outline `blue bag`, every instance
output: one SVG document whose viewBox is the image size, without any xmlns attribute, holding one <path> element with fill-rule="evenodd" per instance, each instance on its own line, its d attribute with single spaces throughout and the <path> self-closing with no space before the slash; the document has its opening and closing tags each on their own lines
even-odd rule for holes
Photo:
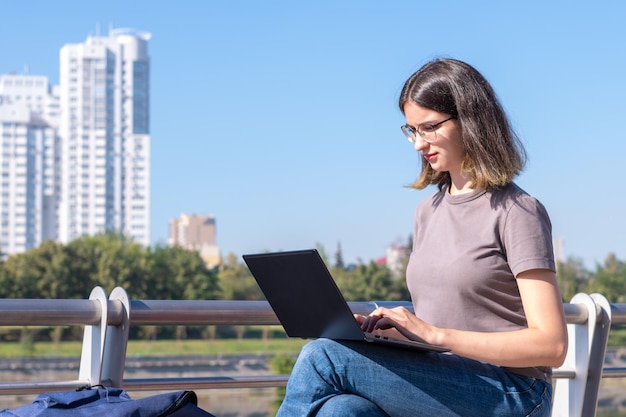
<svg viewBox="0 0 626 417">
<path fill-rule="evenodd" d="M 117 388 L 100 388 L 74 391 L 51 392 L 39 395 L 31 404 L 17 408 L 0 411 L 0 417 L 141 417 L 216 417 L 197 406 L 197 395 L 192 391 L 179 391 L 155 395 L 141 399 L 133 400 L 124 390 Z"/>
</svg>

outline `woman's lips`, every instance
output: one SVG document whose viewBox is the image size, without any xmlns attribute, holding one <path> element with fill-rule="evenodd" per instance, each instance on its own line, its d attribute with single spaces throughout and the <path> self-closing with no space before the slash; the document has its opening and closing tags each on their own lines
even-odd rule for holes
<svg viewBox="0 0 626 417">
<path fill-rule="evenodd" d="M 423 155 L 426 160 L 430 162 L 432 160 L 436 158 L 437 154 L 438 153 L 428 153 L 430 154 L 425 154 Z"/>
</svg>

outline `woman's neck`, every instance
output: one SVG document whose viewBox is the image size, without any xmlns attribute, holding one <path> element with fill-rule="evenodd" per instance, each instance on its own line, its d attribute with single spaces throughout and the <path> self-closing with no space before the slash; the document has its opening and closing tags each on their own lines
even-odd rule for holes
<svg viewBox="0 0 626 417">
<path fill-rule="evenodd" d="M 449 193 L 452 195 L 464 194 L 473 191 L 472 185 L 472 181 L 468 178 L 463 175 L 457 176 L 451 176 L 451 182 L 449 190 Z"/>
</svg>

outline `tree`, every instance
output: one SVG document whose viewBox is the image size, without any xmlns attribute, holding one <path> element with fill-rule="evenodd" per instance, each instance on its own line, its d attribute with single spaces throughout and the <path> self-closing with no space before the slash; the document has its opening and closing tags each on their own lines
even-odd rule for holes
<svg viewBox="0 0 626 417">
<path fill-rule="evenodd" d="M 220 293 L 218 278 L 215 270 L 208 269 L 197 251 L 191 251 L 178 247 L 164 247 L 158 246 L 151 252 L 151 262 L 150 277 L 152 298 L 167 299 L 213 299 L 219 297 Z"/>
<path fill-rule="evenodd" d="M 335 263 L 334 267 L 337 269 L 344 269 L 345 267 L 341 246 L 341 243 L 338 243 L 337 250 L 335 254 Z"/>
<path fill-rule="evenodd" d="M 67 258 L 70 279 L 73 285 L 76 298 L 83 298 L 87 297 L 95 286 L 103 284 L 96 278 L 99 265 L 99 259 L 102 250 L 99 245 L 100 241 L 97 237 L 92 238 L 80 238 L 72 241 L 63 248 Z M 107 290 L 112 290 L 112 287 Z"/>
<path fill-rule="evenodd" d="M 384 265 L 380 265 L 372 261 L 368 264 L 360 264 L 353 270 L 350 271 L 333 268 L 332 273 L 343 295 L 346 300 L 353 301 L 388 300 L 401 300 L 404 295 L 400 289 L 403 285 L 397 283 L 401 280 L 394 280 L 391 271 Z"/>
<path fill-rule="evenodd" d="M 95 246 L 99 248 L 97 263 L 97 268 L 94 274 L 94 278 L 97 284 L 102 286 L 109 293 L 116 287 L 122 287 L 134 298 L 146 298 L 150 277 L 150 266 L 148 252 L 145 248 L 121 234 L 113 233 L 108 233 L 83 239 L 88 240 L 93 240 Z"/>
<path fill-rule="evenodd" d="M 50 241 L 45 241 L 38 248 L 22 253 L 11 256 L 3 263 L 0 275 L 0 293 L 2 297 L 9 298 L 74 298 L 74 291 L 62 246 Z"/>
<path fill-rule="evenodd" d="M 261 300 L 265 299 L 257 283 L 245 265 L 239 262 L 237 257 L 234 253 L 229 253 L 219 272 L 219 283 L 222 293 L 222 298 L 228 300 Z"/>
<path fill-rule="evenodd" d="M 622 303 L 626 302 L 626 264 L 622 261 L 618 260 L 614 253 L 610 253 L 605 260 L 603 266 L 598 265 L 590 287 L 590 292 L 595 292 L 603 294 L 609 302 L 618 303 Z"/>
<path fill-rule="evenodd" d="M 589 283 L 590 277 L 590 273 L 584 266 L 582 259 L 574 257 L 568 257 L 565 262 L 558 262 L 557 267 L 557 280 L 562 297 L 564 302 L 569 302 L 576 293 L 584 292 Z"/>
</svg>

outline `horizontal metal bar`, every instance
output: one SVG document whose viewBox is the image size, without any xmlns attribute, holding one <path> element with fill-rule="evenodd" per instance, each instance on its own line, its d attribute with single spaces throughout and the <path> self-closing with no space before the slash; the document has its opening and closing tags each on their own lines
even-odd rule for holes
<svg viewBox="0 0 626 417">
<path fill-rule="evenodd" d="M 276 325 L 280 324 L 268 301 L 227 300 L 130 300 L 130 325 L 217 325 L 221 324 L 238 325 Z M 376 304 L 371 302 L 349 302 L 349 306 L 354 313 L 367 314 L 375 308 Z"/>
<path fill-rule="evenodd" d="M 246 388 L 261 388 L 282 387 L 286 386 L 289 375 L 263 375 L 261 376 L 205 377 L 173 378 L 168 378 L 124 379 L 122 383 L 122 387 L 129 390 L 136 391 L 169 390 L 178 388 L 185 389 Z"/>
<path fill-rule="evenodd" d="M 553 372 L 553 378 L 558 379 L 574 379 L 576 376 L 576 371 L 573 369 L 565 369 L 562 368 L 558 369 L 554 369 Z"/>
<path fill-rule="evenodd" d="M 615 304 L 611 304 L 611 320 L 612 324 L 626 324 L 626 304 L 622 303 L 617 303 Z"/>
<path fill-rule="evenodd" d="M 622 378 L 626 377 L 626 368 L 622 367 L 615 367 L 611 368 L 605 368 L 603 369 L 602 378 Z"/>
<path fill-rule="evenodd" d="M 237 324 L 275 325 L 279 323 L 272 309 L 266 301 L 231 300 L 131 300 L 130 325 L 165 325 L 169 324 L 184 325 Z M 101 310 L 98 300 L 58 299 L 0 299 L 0 326 L 31 326 L 44 325 L 50 326 L 65 325 L 99 325 Z M 412 310 L 411 302 L 386 302 L 348 302 L 353 312 L 366 315 L 378 306 L 392 307 L 403 306 Z M 583 324 L 586 320 L 586 310 L 583 306 L 572 304 L 563 304 L 568 323 Z M 109 315 L 108 325 L 120 325 L 123 317 L 123 304 L 118 300 L 108 300 Z M 626 304 L 611 304 L 613 323 L 626 324 Z"/>
<path fill-rule="evenodd" d="M 588 311 L 586 307 L 580 304 L 575 304 L 565 303 L 563 306 L 566 319 L 569 324 L 583 324 L 587 322 L 588 316 Z"/>
<path fill-rule="evenodd" d="M 17 382 L 0 382 L 0 395 L 15 395 L 38 394 L 53 391 L 73 390 L 85 387 L 90 385 L 89 380 L 68 380 L 64 381 L 39 381 Z"/>
<path fill-rule="evenodd" d="M 286 386 L 289 374 L 279 375 L 237 376 L 203 377 L 165 378 L 146 378 L 124 379 L 122 383 L 122 387 L 129 390 L 136 391 L 168 390 L 177 388 L 186 389 L 261 388 L 282 387 Z M 52 391 L 73 390 L 90 386 L 89 380 L 69 380 L 67 381 L 39 381 L 17 382 L 0 382 L 0 395 L 17 395 L 38 394 Z M 103 381 L 103 384 L 108 386 L 107 381 Z"/>
<path fill-rule="evenodd" d="M 206 325 L 215 324 L 260 325 L 279 325 L 278 319 L 267 301 L 229 300 L 130 300 L 130 317 L 131 325 Z M 0 326 L 54 326 L 77 325 L 96 325 L 100 324 L 101 306 L 97 300 L 60 299 L 0 299 Z M 123 317 L 123 304 L 118 300 L 108 300 L 109 319 L 108 325 L 120 325 Z M 350 307 L 357 313 L 366 314 L 375 308 L 375 304 L 368 302 L 349 302 Z"/>
<path fill-rule="evenodd" d="M 0 299 L 0 325 L 5 326 L 24 326 L 31 325 L 35 326 L 42 325 L 50 326 L 65 325 L 95 325 L 100 322 L 101 308 L 100 303 L 96 300 L 66 299 Z"/>
<path fill-rule="evenodd" d="M 178 301 L 174 300 L 130 300 L 130 325 L 166 325 L 170 324 L 181 325 L 233 324 L 242 325 L 254 324 L 259 325 L 267 325 L 280 324 L 269 304 L 265 301 L 193 300 Z"/>
</svg>

